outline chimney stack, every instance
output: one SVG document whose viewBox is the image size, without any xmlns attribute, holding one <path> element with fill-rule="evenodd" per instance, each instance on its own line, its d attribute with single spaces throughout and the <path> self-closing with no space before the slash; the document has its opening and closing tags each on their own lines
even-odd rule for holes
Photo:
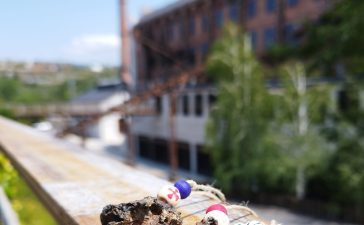
<svg viewBox="0 0 364 225">
<path fill-rule="evenodd" d="M 119 0 L 120 11 L 121 37 L 121 61 L 120 76 L 121 82 L 125 84 L 129 87 L 131 86 L 132 80 L 129 70 L 130 61 L 129 42 L 128 26 L 127 21 L 127 13 L 126 0 Z"/>
</svg>

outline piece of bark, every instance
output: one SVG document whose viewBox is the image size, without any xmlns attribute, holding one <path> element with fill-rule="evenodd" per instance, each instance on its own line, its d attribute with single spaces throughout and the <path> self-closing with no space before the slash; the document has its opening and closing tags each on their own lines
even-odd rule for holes
<svg viewBox="0 0 364 225">
<path fill-rule="evenodd" d="M 164 224 L 175 225 L 182 225 L 182 221 L 181 214 L 175 210 L 175 208 L 164 202 L 155 198 L 151 197 L 147 197 L 141 200 L 128 203 L 124 203 L 117 205 L 109 205 L 104 208 L 100 216 L 101 221 L 102 225 L 160 225 Z"/>
<path fill-rule="evenodd" d="M 217 219 L 216 221 L 215 219 L 211 217 L 207 217 L 209 218 L 205 219 L 195 225 L 218 225 Z"/>
</svg>

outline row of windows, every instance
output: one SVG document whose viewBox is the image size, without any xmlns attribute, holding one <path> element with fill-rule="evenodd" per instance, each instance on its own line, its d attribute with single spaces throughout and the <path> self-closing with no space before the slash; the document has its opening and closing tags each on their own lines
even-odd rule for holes
<svg viewBox="0 0 364 225">
<path fill-rule="evenodd" d="M 206 15 L 202 15 L 201 18 L 197 19 L 195 17 L 191 17 L 188 21 L 188 29 L 189 35 L 193 35 L 196 33 L 197 25 L 198 24 L 200 25 L 202 32 L 208 32 L 209 28 L 209 17 Z M 180 35 L 179 34 L 184 32 L 182 24 L 178 23 L 176 23 L 171 25 L 170 31 L 167 32 L 170 38 L 174 39 L 179 37 Z M 213 20 L 215 26 L 219 28 L 224 24 L 224 12 L 222 9 L 218 9 L 214 12 L 214 16 Z M 232 21 L 237 22 L 239 17 L 239 7 L 238 3 L 233 3 L 229 8 L 229 16 Z"/>
<path fill-rule="evenodd" d="M 181 103 L 177 105 L 177 112 L 185 116 L 194 115 L 199 117 L 203 115 L 204 113 L 204 99 L 202 94 L 198 94 L 194 95 L 194 106 L 192 109 L 190 106 L 190 96 L 186 94 L 179 97 L 179 103 Z M 156 97 L 155 100 L 155 108 L 157 113 L 160 114 L 162 113 L 164 105 L 162 100 L 161 97 Z M 207 100 L 210 107 L 214 105 L 216 101 L 216 96 L 212 94 L 209 94 Z"/>
<path fill-rule="evenodd" d="M 264 29 L 262 35 L 263 33 L 264 49 L 268 49 L 277 42 L 277 28 L 275 27 L 269 27 Z M 294 34 L 297 28 L 297 26 L 293 24 L 289 24 L 285 26 L 285 40 L 287 44 L 292 45 L 296 45 L 298 41 Z M 260 33 L 256 31 L 250 31 L 249 33 L 253 49 L 256 49 L 258 37 Z"/>
<path fill-rule="evenodd" d="M 259 0 L 249 0 L 247 4 L 247 14 L 249 18 L 252 18 L 256 16 L 257 12 L 257 1 Z M 278 4 L 278 0 L 265 0 L 265 7 L 266 11 L 270 13 L 276 11 L 277 9 Z M 294 7 L 298 5 L 299 4 L 299 0 L 286 0 L 286 5 L 289 7 Z"/>
<path fill-rule="evenodd" d="M 140 157 L 160 163 L 167 165 L 170 163 L 170 158 L 169 144 L 167 140 L 161 139 L 154 139 L 143 136 L 139 136 L 138 139 L 139 153 Z M 213 168 L 211 162 L 210 155 L 203 150 L 203 146 L 197 144 L 197 173 L 209 176 L 212 175 Z M 178 165 L 180 169 L 190 170 L 192 166 L 190 160 L 190 144 L 182 142 L 177 142 L 178 160 Z"/>
<path fill-rule="evenodd" d="M 188 29 L 189 35 L 194 35 L 196 32 L 196 27 L 197 29 L 196 23 L 200 23 L 201 28 L 202 32 L 207 32 L 209 29 L 209 19 L 207 15 L 203 15 L 200 20 L 196 20 L 193 16 L 188 21 Z M 239 20 L 240 12 L 240 5 L 237 1 L 229 6 L 229 16 L 230 20 L 236 22 Z M 249 0 L 247 3 L 246 13 L 248 18 L 252 18 L 256 16 L 257 12 L 257 0 Z M 223 9 L 217 9 L 214 13 L 213 21 L 215 26 L 219 28 L 224 24 L 224 13 Z M 182 24 L 178 23 L 174 23 L 171 28 L 172 32 L 166 32 L 170 34 L 172 39 L 177 38 L 184 32 Z M 277 7 L 277 0 L 266 0 L 266 12 L 272 12 L 276 11 Z M 286 3 L 289 7 L 293 7 L 299 4 L 299 0 L 286 0 Z"/>
</svg>

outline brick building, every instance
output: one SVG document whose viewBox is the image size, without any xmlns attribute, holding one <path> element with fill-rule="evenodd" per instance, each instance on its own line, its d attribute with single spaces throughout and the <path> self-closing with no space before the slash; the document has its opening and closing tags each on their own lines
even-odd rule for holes
<svg viewBox="0 0 364 225">
<path fill-rule="evenodd" d="M 173 4 L 143 17 L 133 30 L 136 40 L 135 53 L 136 57 L 137 85 L 139 89 L 145 89 L 151 84 L 162 81 L 180 72 L 181 68 L 178 64 L 187 69 L 203 65 L 210 47 L 219 35 L 224 24 L 229 21 L 237 23 L 250 35 L 253 47 L 258 56 L 262 56 L 275 42 L 295 44 L 299 41 L 293 34 L 303 22 L 317 19 L 327 8 L 329 4 L 327 0 L 180 0 Z M 183 89 L 178 91 L 178 98 L 176 122 L 180 167 L 195 174 L 207 174 L 211 172 L 208 153 L 202 151 L 203 147 L 205 134 L 204 129 L 210 108 L 215 100 L 215 91 L 213 85 L 203 82 L 206 85 L 196 85 L 192 82 Z M 149 101 L 157 107 L 158 115 L 150 117 L 136 118 L 132 130 L 137 142 L 137 146 L 140 156 L 164 163 L 168 163 L 168 141 L 170 134 L 168 125 L 169 105 L 169 96 L 165 95 Z"/>
<path fill-rule="evenodd" d="M 149 82 L 164 79 L 172 74 L 175 74 L 178 69 L 175 62 L 179 61 L 186 67 L 191 67 L 201 65 L 204 61 L 209 49 L 213 42 L 218 36 L 224 23 L 230 21 L 240 24 L 242 28 L 250 34 L 253 46 L 258 55 L 263 55 L 268 48 L 278 41 L 293 44 L 297 41 L 293 35 L 294 31 L 305 21 L 310 20 L 314 20 L 320 16 L 328 6 L 328 0 L 181 0 L 167 7 L 156 11 L 142 18 L 140 22 L 134 27 L 134 33 L 139 43 L 136 48 L 137 59 L 138 83 L 141 87 Z M 143 41 L 150 43 L 167 53 L 169 57 L 143 44 Z M 170 56 L 174 59 L 170 61 Z"/>
</svg>

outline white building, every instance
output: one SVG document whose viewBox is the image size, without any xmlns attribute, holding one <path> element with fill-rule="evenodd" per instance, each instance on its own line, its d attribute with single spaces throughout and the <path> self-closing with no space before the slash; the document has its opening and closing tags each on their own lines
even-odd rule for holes
<svg viewBox="0 0 364 225">
<path fill-rule="evenodd" d="M 185 89 L 179 92 L 177 100 L 177 111 L 175 119 L 176 138 L 178 149 L 179 168 L 194 174 L 211 175 L 212 172 L 209 154 L 204 151 L 203 146 L 205 142 L 205 129 L 210 109 L 216 99 L 214 88 L 199 88 Z M 170 120 L 170 96 L 166 94 L 150 100 L 148 104 L 152 107 L 154 107 L 157 114 L 152 116 L 133 117 L 132 133 L 135 138 L 137 151 L 140 157 L 161 163 L 169 164 L 169 143 L 171 135 Z"/>
<path fill-rule="evenodd" d="M 100 85 L 94 89 L 84 94 L 73 99 L 70 103 L 70 107 L 74 109 L 79 107 L 80 111 L 85 110 L 91 114 L 97 114 L 101 113 L 106 112 L 113 107 L 122 105 L 124 102 L 130 98 L 129 94 L 122 85 L 113 83 L 115 84 L 106 84 Z M 103 143 L 113 145 L 122 143 L 125 139 L 124 135 L 120 133 L 119 127 L 120 113 L 116 112 L 115 113 L 107 114 L 100 119 L 93 125 L 88 128 L 86 132 L 87 136 L 100 139 Z M 77 109 L 72 111 L 78 111 Z M 84 115 L 88 115 L 85 112 Z"/>
</svg>

